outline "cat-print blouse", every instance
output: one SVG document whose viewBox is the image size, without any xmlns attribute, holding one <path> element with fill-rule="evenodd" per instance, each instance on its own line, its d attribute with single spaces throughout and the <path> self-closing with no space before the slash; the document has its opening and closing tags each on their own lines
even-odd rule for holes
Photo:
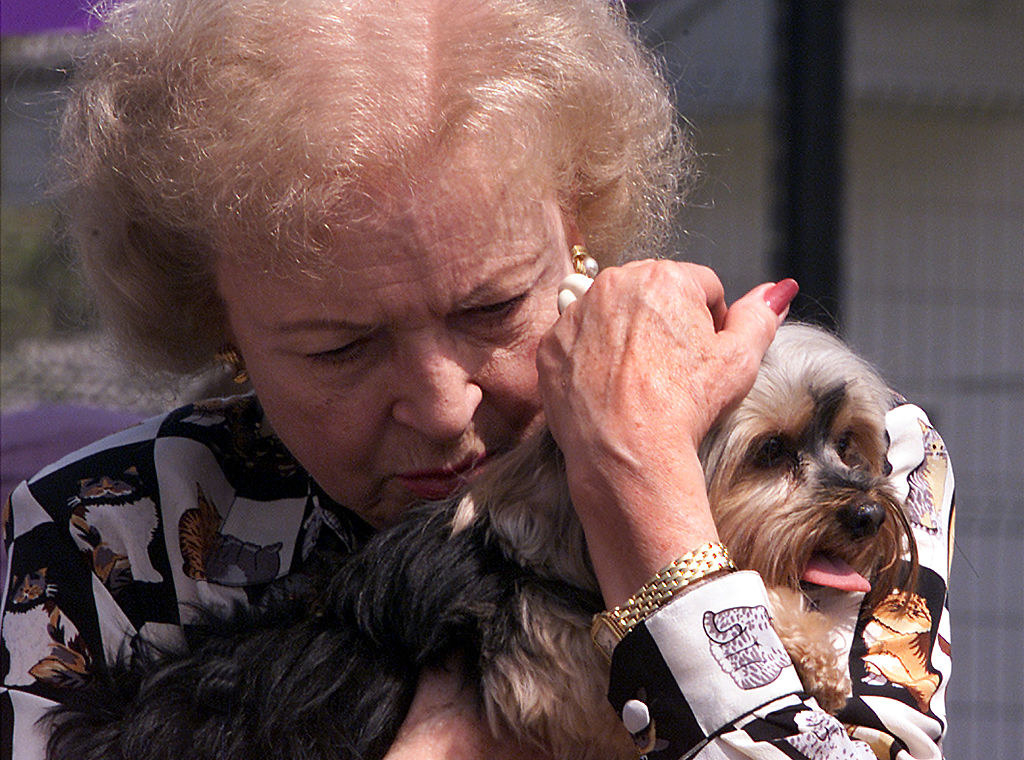
<svg viewBox="0 0 1024 760">
<path fill-rule="evenodd" d="M 262 411 L 253 395 L 198 403 L 145 422 L 69 455 L 19 486 L 3 509 L 3 539 L 8 558 L 3 591 L 0 757 L 43 758 L 46 738 L 37 720 L 98 669 L 124 654 L 138 636 L 167 647 L 183 641 L 183 632 L 206 609 L 256 602 L 271 581 L 297 571 L 316 547 L 348 552 L 361 546 L 372 530 L 356 516 L 329 500 L 263 424 Z M 949 672 L 949 622 L 945 604 L 949 529 L 952 518 L 952 477 L 942 443 L 920 411 L 908 404 L 889 413 L 890 461 L 918 540 L 922 568 L 916 604 L 896 617 L 880 609 L 859 617 L 853 600 L 848 631 L 838 632 L 849 651 L 854 694 L 837 722 L 804 695 L 787 656 L 769 627 L 756 625 L 765 603 L 764 585 L 755 573 L 740 572 L 711 581 L 678 598 L 636 627 L 614 650 L 610 699 L 649 758 L 707 757 L 808 758 L 864 757 L 937 758 L 945 722 L 943 699 Z M 710 615 L 729 636 L 710 638 L 705 621 Z"/>
</svg>

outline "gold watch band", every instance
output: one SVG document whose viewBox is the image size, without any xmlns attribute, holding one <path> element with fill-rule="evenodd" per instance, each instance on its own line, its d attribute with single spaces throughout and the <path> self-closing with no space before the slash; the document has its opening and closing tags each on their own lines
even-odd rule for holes
<svg viewBox="0 0 1024 760">
<path fill-rule="evenodd" d="M 611 650 L 636 624 L 664 605 L 688 585 L 723 571 L 732 571 L 737 569 L 723 543 L 707 542 L 678 558 L 660 571 L 637 592 L 622 605 L 595 615 L 592 627 L 592 636 L 596 645 L 610 657 Z"/>
</svg>

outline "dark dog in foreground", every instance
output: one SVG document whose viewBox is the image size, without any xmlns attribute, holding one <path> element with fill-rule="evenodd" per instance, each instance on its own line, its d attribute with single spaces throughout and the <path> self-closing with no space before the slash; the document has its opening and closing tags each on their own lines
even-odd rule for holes
<svg viewBox="0 0 1024 760">
<path fill-rule="evenodd" d="M 398 526 L 375 536 L 359 554 L 339 559 L 318 558 L 308 575 L 290 579 L 261 610 L 210 623 L 191 637 L 187 651 L 155 656 L 145 648 L 52 715 L 51 758 L 251 758 L 256 751 L 272 757 L 380 758 L 389 748 L 408 710 L 420 671 L 459 656 L 468 679 L 477 685 L 491 729 L 559 757 L 636 757 L 632 743 L 606 701 L 607 662 L 590 640 L 590 618 L 603 607 L 568 492 L 560 452 L 547 432 L 525 443 L 477 479 L 462 497 L 419 508 Z M 892 396 L 876 373 L 833 338 L 814 328 L 784 325 L 765 358 L 752 392 L 706 438 L 701 453 L 720 534 L 739 566 L 760 571 L 771 591 L 773 621 L 806 687 L 829 711 L 839 709 L 849 692 L 849 676 L 827 633 L 837 626 L 807 600 L 823 587 L 867 593 L 867 608 L 906 587 L 917 567 L 908 522 L 885 480 L 884 416 Z"/>
</svg>

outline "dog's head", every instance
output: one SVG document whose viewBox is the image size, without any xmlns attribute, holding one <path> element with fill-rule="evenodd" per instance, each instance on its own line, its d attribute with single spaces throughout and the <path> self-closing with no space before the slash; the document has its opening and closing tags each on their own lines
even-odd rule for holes
<svg viewBox="0 0 1024 760">
<path fill-rule="evenodd" d="M 740 566 L 760 571 L 768 585 L 798 588 L 803 582 L 856 586 L 858 575 L 871 586 L 869 601 L 879 601 L 897 587 L 907 588 L 916 573 L 916 550 L 905 515 L 887 481 L 885 417 L 893 395 L 875 371 L 832 336 L 814 327 L 784 324 L 763 361 L 755 385 L 741 404 L 717 423 L 700 449 L 719 533 Z M 481 517 L 489 522 L 489 531 L 511 557 L 542 575 L 593 590 L 596 586 L 586 554 L 584 537 L 571 505 L 560 451 L 545 429 L 523 443 L 475 481 L 458 505 L 453 526 L 456 532 Z M 899 560 L 910 551 L 910 570 Z"/>
<path fill-rule="evenodd" d="M 767 585 L 794 588 L 808 583 L 868 593 L 869 603 L 878 602 L 897 587 L 905 588 L 916 570 L 916 552 L 906 518 L 888 482 L 884 420 L 892 395 L 876 372 L 836 339 L 821 330 L 803 325 L 784 325 L 766 355 L 753 388 L 737 408 L 720 420 L 705 440 L 701 450 L 711 502 L 719 532 L 739 566 L 760 571 Z M 899 560 L 910 551 L 910 569 Z"/>
</svg>

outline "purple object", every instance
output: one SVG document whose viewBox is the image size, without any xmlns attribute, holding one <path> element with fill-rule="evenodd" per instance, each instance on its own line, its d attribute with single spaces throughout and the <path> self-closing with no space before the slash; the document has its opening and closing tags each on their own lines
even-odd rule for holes
<svg viewBox="0 0 1024 760">
<path fill-rule="evenodd" d="M 134 425 L 142 419 L 139 414 L 72 405 L 47 405 L 24 411 L 0 414 L 0 497 L 5 500 L 17 485 L 47 465 L 76 450 L 110 434 Z"/>
<path fill-rule="evenodd" d="M 0 499 L 4 502 L 19 483 L 60 458 L 101 438 L 136 424 L 143 417 L 133 413 L 70 405 L 47 405 L 24 411 L 0 414 Z M 6 547 L 0 543 L 0 588 L 6 585 L 7 564 Z"/>
<path fill-rule="evenodd" d="M 93 5 L 93 0 L 0 0 L 0 35 L 5 36 L 19 36 L 40 34 L 61 31 L 82 31 L 93 28 L 97 23 L 87 9 Z"/>
</svg>

